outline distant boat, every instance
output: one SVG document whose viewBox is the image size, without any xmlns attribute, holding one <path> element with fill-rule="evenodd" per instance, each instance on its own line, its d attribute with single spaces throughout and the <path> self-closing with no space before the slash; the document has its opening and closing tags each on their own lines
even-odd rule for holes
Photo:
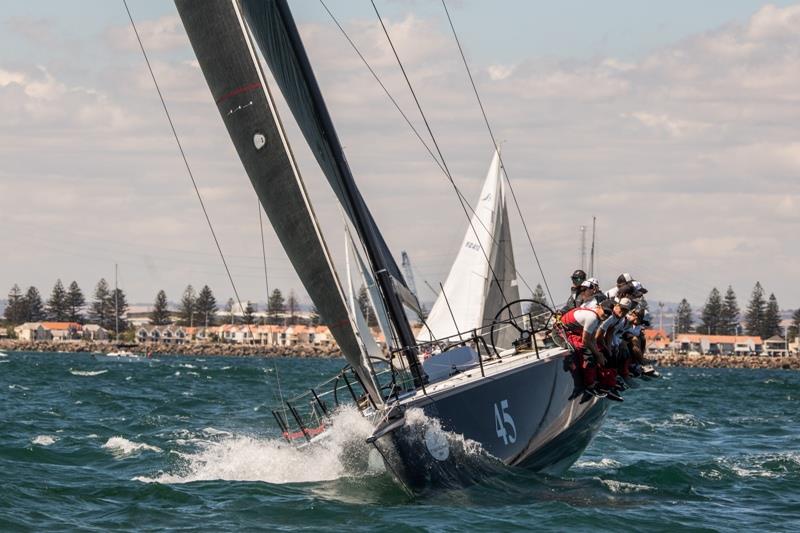
<svg viewBox="0 0 800 533">
<path fill-rule="evenodd" d="M 139 354 L 138 354 L 125 350 L 118 350 L 120 351 L 115 351 L 104 354 L 106 357 L 121 358 L 133 358 L 138 359 L 143 357 Z"/>
</svg>

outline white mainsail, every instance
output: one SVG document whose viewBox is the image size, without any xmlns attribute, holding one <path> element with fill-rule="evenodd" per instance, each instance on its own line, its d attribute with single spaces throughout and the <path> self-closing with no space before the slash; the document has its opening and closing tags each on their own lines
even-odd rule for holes
<svg viewBox="0 0 800 533">
<path fill-rule="evenodd" d="M 518 291 L 515 278 L 516 273 L 513 257 L 499 154 L 495 152 L 473 215 L 457 256 L 427 319 L 428 327 L 421 330 L 417 337 L 418 343 L 455 336 L 452 340 L 458 340 L 458 334 L 489 325 L 499 309 L 508 303 L 518 299 Z"/>
</svg>

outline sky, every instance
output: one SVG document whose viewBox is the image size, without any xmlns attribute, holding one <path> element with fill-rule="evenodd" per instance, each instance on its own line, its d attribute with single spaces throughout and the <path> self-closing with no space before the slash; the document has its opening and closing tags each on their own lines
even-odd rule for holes
<svg viewBox="0 0 800 533">
<path fill-rule="evenodd" d="M 785 310 L 800 305 L 800 163 L 800 3 L 735 0 L 708 2 L 572 1 L 556 2 L 449 0 L 448 5 L 495 134 L 501 140 L 505 164 L 554 297 L 565 299 L 571 273 L 580 263 L 580 227 L 598 220 L 596 274 L 608 286 L 625 270 L 649 287 L 651 301 L 703 303 L 711 288 L 732 285 L 744 305 L 757 279 Z M 120 284 L 131 302 L 151 303 L 160 288 L 175 302 L 187 284 L 210 285 L 221 302 L 233 294 L 121 2 L 6 2 L 0 14 L 0 294 L 16 283 L 49 294 L 55 280 L 76 281 L 89 294 L 101 276 L 112 281 L 118 263 Z M 435 286 L 445 278 L 468 223 L 449 184 L 316 0 L 291 0 L 294 13 L 357 182 L 396 257 L 409 252 L 423 300 L 433 300 L 423 281 Z M 266 300 L 257 199 L 233 149 L 171 1 L 128 0 L 242 299 Z M 459 187 L 474 202 L 491 160 L 492 145 L 439 1 L 376 1 Z M 368 1 L 329 0 L 328 5 L 418 127 L 421 122 Z M 331 250 L 341 268 L 344 255 L 341 216 L 333 196 L 284 105 L 282 115 Z M 264 227 L 269 285 L 308 301 L 270 226 Z M 510 206 L 519 277 L 531 286 L 542 281 L 517 212 Z"/>
</svg>

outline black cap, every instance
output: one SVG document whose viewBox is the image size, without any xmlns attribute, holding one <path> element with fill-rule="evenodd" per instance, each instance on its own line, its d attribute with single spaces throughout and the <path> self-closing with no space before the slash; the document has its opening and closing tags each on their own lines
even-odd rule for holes
<svg viewBox="0 0 800 533">
<path fill-rule="evenodd" d="M 577 281 L 577 283 L 580 283 L 586 280 L 587 276 L 585 272 L 583 270 L 577 269 L 579 270 L 576 270 L 572 273 L 571 278 L 573 281 Z"/>
</svg>

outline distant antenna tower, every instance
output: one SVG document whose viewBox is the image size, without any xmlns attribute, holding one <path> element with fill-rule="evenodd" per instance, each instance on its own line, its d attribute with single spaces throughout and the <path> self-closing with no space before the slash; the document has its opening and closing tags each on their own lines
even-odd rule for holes
<svg viewBox="0 0 800 533">
<path fill-rule="evenodd" d="M 595 277 L 595 251 L 596 229 L 596 217 L 593 216 L 592 235 L 590 254 L 589 273 L 589 277 Z"/>
<path fill-rule="evenodd" d="M 417 293 L 412 269 L 410 260 L 408 255 L 406 251 L 402 251 L 401 258 L 402 256 L 402 263 L 403 273 L 408 287 L 414 295 L 418 297 Z"/>
<path fill-rule="evenodd" d="M 582 225 L 580 228 L 581 236 L 580 259 L 580 268 L 585 271 L 586 267 L 586 227 Z"/>
</svg>

